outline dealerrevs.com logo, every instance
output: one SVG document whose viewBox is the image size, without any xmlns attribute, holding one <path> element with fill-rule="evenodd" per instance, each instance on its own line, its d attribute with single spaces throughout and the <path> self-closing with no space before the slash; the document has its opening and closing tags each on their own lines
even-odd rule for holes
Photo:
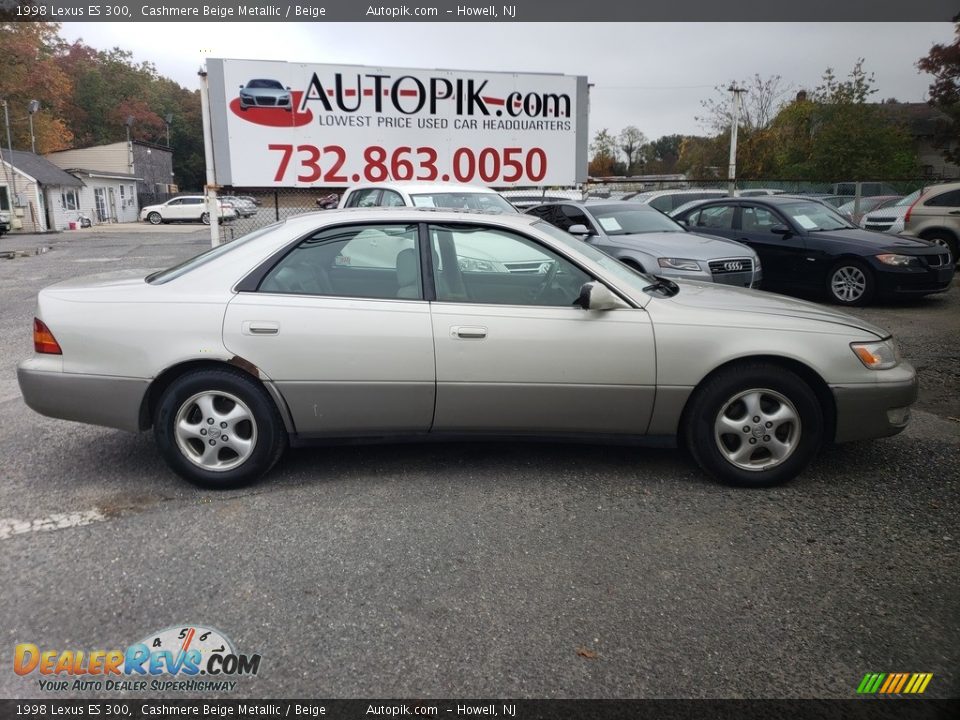
<svg viewBox="0 0 960 720">
<path fill-rule="evenodd" d="M 47 692 L 84 691 L 231 691 L 237 686 L 237 677 L 256 676 L 260 668 L 261 654 L 239 654 L 230 639 L 218 630 L 198 625 L 171 626 L 123 649 L 68 650 L 44 649 L 33 643 L 18 643 L 14 649 L 13 668 L 17 675 L 37 678 L 39 691 Z"/>
</svg>

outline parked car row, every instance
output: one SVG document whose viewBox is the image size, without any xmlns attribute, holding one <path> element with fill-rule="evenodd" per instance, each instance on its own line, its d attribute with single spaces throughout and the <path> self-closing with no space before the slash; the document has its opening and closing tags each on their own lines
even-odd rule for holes
<svg viewBox="0 0 960 720">
<path fill-rule="evenodd" d="M 0 210 L 0 236 L 7 232 L 11 231 L 11 219 L 10 212 L 5 210 Z"/>
</svg>

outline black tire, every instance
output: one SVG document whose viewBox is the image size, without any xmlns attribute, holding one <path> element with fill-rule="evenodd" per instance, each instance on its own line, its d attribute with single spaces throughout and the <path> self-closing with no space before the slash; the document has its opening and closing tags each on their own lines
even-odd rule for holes
<svg viewBox="0 0 960 720">
<path fill-rule="evenodd" d="M 815 393 L 805 381 L 784 367 L 762 362 L 751 362 L 730 366 L 712 376 L 696 389 L 685 412 L 683 438 L 696 463 L 710 476 L 726 484 L 743 487 L 759 488 L 782 484 L 796 477 L 817 454 L 823 441 L 823 413 Z M 739 415 L 748 409 L 745 400 L 756 396 L 761 409 L 757 415 Z M 747 454 L 739 466 L 729 457 L 741 449 Z M 767 425 L 767 418 L 785 418 L 784 423 Z M 784 451 L 783 457 L 778 460 L 774 453 Z"/>
<path fill-rule="evenodd" d="M 287 434 L 276 406 L 264 388 L 247 374 L 231 368 L 192 371 L 175 380 L 164 392 L 157 406 L 154 417 L 154 436 L 163 458 L 174 472 L 194 484 L 211 489 L 228 489 L 250 484 L 265 475 L 281 457 L 287 445 Z M 223 422 L 208 423 L 213 418 L 226 420 L 233 409 L 238 409 L 239 421 Z M 189 436 L 177 429 L 181 419 L 197 431 Z M 211 417 L 206 418 L 200 406 L 206 398 L 211 398 Z M 211 469 L 213 463 L 220 463 L 223 467 Z M 235 433 L 234 437 L 225 436 L 226 432 Z M 207 443 L 213 446 L 208 453 Z M 231 398 L 240 401 L 233 404 Z"/>
<path fill-rule="evenodd" d="M 950 263 L 957 263 L 960 256 L 960 252 L 956 238 L 944 232 L 938 232 L 925 236 L 924 239 L 937 244 L 946 249 L 950 254 Z"/>
<path fill-rule="evenodd" d="M 159 213 L 154 211 L 149 213 L 147 217 L 148 222 L 153 225 L 160 225 L 163 221 L 162 217 Z"/>
<path fill-rule="evenodd" d="M 208 212 L 203 212 L 200 217 L 200 220 L 203 224 L 208 225 L 210 224 L 210 216 Z"/>
<path fill-rule="evenodd" d="M 876 282 L 873 271 L 862 261 L 854 259 L 844 259 L 832 267 L 827 276 L 826 289 L 830 301 L 841 306 L 860 306 L 868 304 L 873 298 L 876 291 Z"/>
</svg>

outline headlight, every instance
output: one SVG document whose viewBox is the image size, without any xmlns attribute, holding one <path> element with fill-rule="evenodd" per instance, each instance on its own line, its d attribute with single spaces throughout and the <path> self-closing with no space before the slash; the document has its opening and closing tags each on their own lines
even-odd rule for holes
<svg viewBox="0 0 960 720">
<path fill-rule="evenodd" d="M 875 256 L 877 260 L 884 264 L 894 266 L 916 266 L 920 265 L 919 257 L 896 254 L 879 254 Z"/>
<path fill-rule="evenodd" d="M 509 272 L 505 266 L 498 262 L 487 260 L 465 257 L 458 257 L 459 270 L 467 272 L 491 272 L 504 273 Z"/>
<path fill-rule="evenodd" d="M 699 271 L 702 269 L 696 260 L 680 258 L 658 258 L 658 263 L 660 267 L 688 271 Z"/>
<path fill-rule="evenodd" d="M 851 343 L 851 348 L 866 368 L 877 370 L 883 370 L 895 367 L 900 363 L 900 357 L 898 349 L 892 338 L 886 340 L 874 342 Z"/>
</svg>

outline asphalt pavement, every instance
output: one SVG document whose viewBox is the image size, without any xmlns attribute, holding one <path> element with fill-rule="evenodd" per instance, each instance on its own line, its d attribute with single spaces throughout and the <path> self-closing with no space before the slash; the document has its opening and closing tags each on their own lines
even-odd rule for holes
<svg viewBox="0 0 960 720">
<path fill-rule="evenodd" d="M 263 483 L 236 492 L 198 490 L 167 471 L 148 433 L 140 436 L 40 417 L 24 406 L 15 379 L 15 364 L 32 353 L 31 324 L 37 290 L 60 279 L 112 269 L 169 266 L 209 246 L 206 227 L 137 227 L 0 238 L 0 249 L 26 252 L 0 264 L 0 651 L 10 659 L 18 642 L 56 650 L 119 650 L 168 626 L 211 626 L 228 635 L 240 652 L 263 656 L 257 676 L 239 677 L 233 690 L 205 693 L 219 697 L 850 698 L 867 672 L 930 672 L 927 697 L 960 696 L 960 391 L 960 291 L 855 312 L 894 331 L 921 371 L 922 395 L 909 428 L 897 437 L 830 448 L 800 478 L 783 487 L 759 491 L 731 489 L 711 482 L 679 451 L 564 444 L 513 443 L 323 447 L 292 450 Z M 37 673 L 20 678 L 6 662 L 0 671 L 0 698 L 41 697 Z M 69 690 L 49 697 L 194 697 L 197 693 Z"/>
</svg>

